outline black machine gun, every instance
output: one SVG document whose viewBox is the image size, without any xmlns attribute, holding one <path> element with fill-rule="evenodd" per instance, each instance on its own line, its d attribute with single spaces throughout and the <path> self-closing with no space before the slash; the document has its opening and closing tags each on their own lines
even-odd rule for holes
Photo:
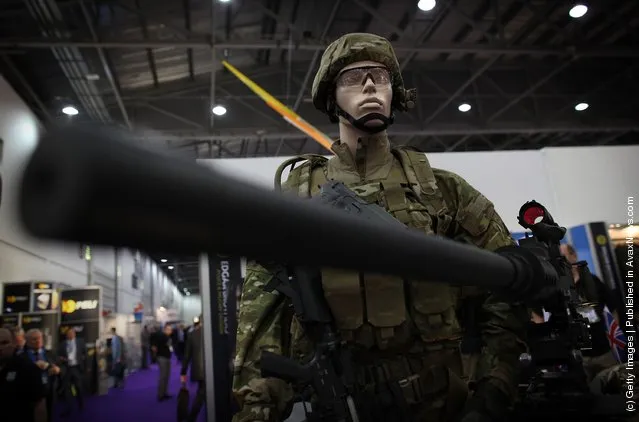
<svg viewBox="0 0 639 422">
<path fill-rule="evenodd" d="M 558 414 L 587 415 L 601 418 L 623 416 L 623 398 L 614 396 L 595 396 L 590 393 L 586 372 L 583 366 L 583 352 L 591 348 L 589 320 L 579 312 L 580 301 L 577 295 L 572 273 L 572 266 L 560 253 L 560 244 L 567 230 L 557 224 L 545 207 L 533 200 L 523 205 L 519 211 L 518 220 L 520 225 L 531 232 L 519 241 L 520 247 L 528 249 L 540 258 L 552 264 L 558 276 L 556 287 L 536 301 L 528 302 L 538 312 L 546 311 L 550 317 L 543 323 L 531 323 L 528 337 L 529 353 L 522 354 L 520 361 L 523 370 L 517 414 L 517 420 L 538 419 L 544 411 L 554 416 Z M 591 277 L 585 260 L 572 265 L 578 266 L 582 277 Z"/>
</svg>

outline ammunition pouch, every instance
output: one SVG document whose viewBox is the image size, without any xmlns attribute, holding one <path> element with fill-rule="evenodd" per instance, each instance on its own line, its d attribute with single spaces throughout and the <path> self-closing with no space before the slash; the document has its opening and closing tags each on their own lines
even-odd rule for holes
<svg viewBox="0 0 639 422">
<path fill-rule="evenodd" d="M 464 406 L 468 397 L 467 383 L 444 364 L 439 364 L 423 368 L 415 373 L 411 373 L 405 376 L 390 377 L 390 370 L 395 369 L 396 365 L 391 369 L 388 364 L 365 367 L 359 371 L 359 378 L 368 379 L 368 383 L 358 383 L 356 398 L 358 408 L 362 409 L 362 420 L 390 420 L 413 421 L 422 420 L 443 421 L 456 419 L 460 411 Z M 411 366 L 410 359 L 403 359 L 407 369 Z"/>
</svg>

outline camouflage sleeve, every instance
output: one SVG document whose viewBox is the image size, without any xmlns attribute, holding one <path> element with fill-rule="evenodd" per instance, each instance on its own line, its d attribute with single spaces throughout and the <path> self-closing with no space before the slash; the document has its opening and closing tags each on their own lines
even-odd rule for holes
<svg viewBox="0 0 639 422">
<path fill-rule="evenodd" d="M 284 339 L 290 329 L 285 324 L 284 311 L 285 301 L 281 299 L 278 293 L 267 293 L 261 289 L 273 277 L 266 269 L 254 263 L 250 263 L 247 268 L 240 304 L 237 337 L 236 355 L 234 363 L 233 394 L 241 410 L 233 418 L 233 422 L 264 421 L 282 421 L 293 398 L 292 387 L 282 380 L 270 378 L 262 378 L 260 372 L 260 357 L 263 350 L 285 355 Z"/>
<path fill-rule="evenodd" d="M 477 386 L 486 381 L 503 393 L 512 402 L 516 399 L 519 369 L 519 356 L 526 351 L 526 331 L 528 320 L 528 311 L 522 304 L 502 302 L 486 291 L 487 298 L 482 304 L 480 329 L 484 348 L 478 359 L 475 370 Z M 469 242 L 485 249 L 493 251 L 505 246 L 513 245 L 514 241 L 507 228 L 489 200 L 458 175 L 446 172 L 445 177 L 440 179 L 452 193 L 454 203 L 449 208 L 454 211 L 452 227 L 453 237 L 457 240 Z"/>
</svg>

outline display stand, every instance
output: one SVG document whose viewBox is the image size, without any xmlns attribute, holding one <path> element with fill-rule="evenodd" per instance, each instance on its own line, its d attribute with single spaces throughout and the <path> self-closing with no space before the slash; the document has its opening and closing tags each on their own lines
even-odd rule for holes
<svg viewBox="0 0 639 422">
<path fill-rule="evenodd" d="M 26 332 L 32 329 L 37 329 L 41 331 L 43 335 L 43 341 L 44 349 L 55 354 L 57 353 L 58 340 L 58 336 L 56 335 L 60 317 L 58 310 L 52 311 L 35 312 L 25 313 L 21 313 L 19 319 L 21 328 Z"/>
<path fill-rule="evenodd" d="M 241 258 L 236 258 L 214 255 L 203 255 L 200 260 L 200 288 L 203 307 L 202 328 L 203 332 L 206 394 L 207 422 L 230 422 L 233 415 L 233 409 L 231 403 L 232 363 L 234 355 L 234 344 L 237 322 L 237 299 L 236 294 L 237 286 L 242 283 L 241 264 Z"/>
<path fill-rule="evenodd" d="M 77 336 L 85 341 L 87 355 L 85 371 L 85 378 L 89 386 L 88 390 L 89 394 L 96 394 L 100 392 L 99 384 L 100 378 L 96 344 L 100 336 L 100 327 L 102 311 L 102 291 L 100 286 L 90 286 L 82 288 L 63 289 L 60 294 L 61 307 L 59 333 L 60 338 L 64 339 L 68 330 L 72 327 L 76 332 Z"/>
</svg>

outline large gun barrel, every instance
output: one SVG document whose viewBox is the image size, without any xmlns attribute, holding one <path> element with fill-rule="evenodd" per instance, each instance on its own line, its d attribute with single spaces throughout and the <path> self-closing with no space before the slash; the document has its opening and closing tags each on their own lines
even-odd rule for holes
<svg viewBox="0 0 639 422">
<path fill-rule="evenodd" d="M 451 241 L 365 221 L 301 199 L 288 197 L 241 182 L 189 161 L 137 146 L 131 136 L 118 130 L 81 127 L 56 128 L 44 135 L 26 167 L 19 200 L 20 214 L 25 227 L 32 235 L 52 239 L 182 253 L 221 253 L 299 265 L 334 267 L 396 275 L 414 279 L 433 280 L 455 284 L 470 284 L 528 294 L 536 281 L 547 278 L 542 264 L 536 258 L 516 253 L 501 255 Z"/>
</svg>

